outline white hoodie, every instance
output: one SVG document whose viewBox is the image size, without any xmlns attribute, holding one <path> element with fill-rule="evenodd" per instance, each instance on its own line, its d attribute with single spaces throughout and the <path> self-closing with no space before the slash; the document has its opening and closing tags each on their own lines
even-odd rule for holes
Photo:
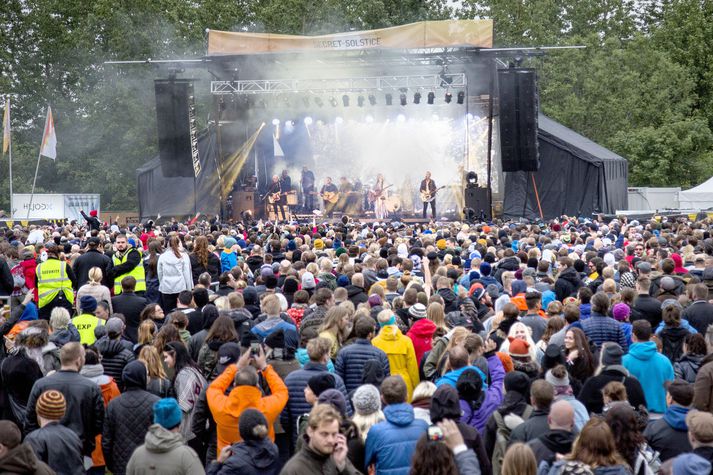
<svg viewBox="0 0 713 475">
<path fill-rule="evenodd" d="M 181 259 L 177 258 L 172 250 L 168 249 L 159 257 L 158 261 L 157 270 L 159 282 L 159 292 L 166 294 L 177 294 L 185 290 L 192 290 L 193 286 L 193 281 L 189 256 L 185 252 L 181 252 Z"/>
</svg>

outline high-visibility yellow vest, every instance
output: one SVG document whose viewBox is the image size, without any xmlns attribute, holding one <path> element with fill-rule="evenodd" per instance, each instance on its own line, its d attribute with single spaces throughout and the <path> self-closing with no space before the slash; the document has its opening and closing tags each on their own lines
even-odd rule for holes
<svg viewBox="0 0 713 475">
<path fill-rule="evenodd" d="M 70 303 L 74 303 L 74 295 L 71 281 L 68 277 L 66 271 L 67 263 L 57 259 L 51 258 L 37 266 L 36 271 L 38 286 L 38 307 L 42 308 L 51 302 L 60 292 L 64 292 L 65 297 Z"/>
<path fill-rule="evenodd" d="M 114 282 L 114 295 L 118 295 L 122 292 L 121 281 L 125 276 L 133 276 L 136 280 L 135 292 L 146 291 L 145 271 L 144 269 L 142 255 L 140 250 L 132 248 L 121 257 L 118 257 L 115 253 L 112 258 L 114 267 L 126 262 L 129 253 L 133 251 L 138 252 L 140 257 L 139 264 L 129 272 L 115 277 Z"/>
<path fill-rule="evenodd" d="M 97 326 L 103 325 L 103 321 L 99 318 L 91 314 L 82 314 L 73 318 L 72 322 L 77 329 L 80 335 L 80 344 L 92 345 L 96 340 L 94 331 Z"/>
</svg>

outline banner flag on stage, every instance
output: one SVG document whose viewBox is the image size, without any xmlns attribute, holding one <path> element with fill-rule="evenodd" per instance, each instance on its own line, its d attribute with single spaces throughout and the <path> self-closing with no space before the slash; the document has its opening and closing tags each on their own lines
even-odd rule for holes
<svg viewBox="0 0 713 475">
<path fill-rule="evenodd" d="M 274 156 L 277 157 L 285 157 L 284 152 L 281 147 L 278 138 L 274 135 L 273 134 L 274 152 Z"/>
<path fill-rule="evenodd" d="M 54 160 L 56 159 L 56 148 L 57 142 L 51 108 L 52 107 L 48 106 L 47 114 L 40 151 L 40 155 L 45 156 Z"/>
<path fill-rule="evenodd" d="M 10 98 L 8 95 L 3 116 L 3 146 L 2 150 L 4 154 L 8 152 L 10 145 L 10 136 L 11 132 L 10 125 Z"/>
</svg>

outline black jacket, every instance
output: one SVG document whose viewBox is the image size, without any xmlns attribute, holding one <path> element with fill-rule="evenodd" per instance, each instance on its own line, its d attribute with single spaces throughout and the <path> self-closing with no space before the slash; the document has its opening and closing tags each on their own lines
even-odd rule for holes
<svg viewBox="0 0 713 475">
<path fill-rule="evenodd" d="M 111 258 L 95 249 L 90 249 L 77 258 L 73 266 L 73 270 L 77 279 L 75 290 L 85 284 L 89 281 L 88 272 L 93 267 L 97 267 L 101 269 L 103 278 L 102 276 L 101 284 L 105 286 L 109 287 L 110 283 L 109 272 L 113 265 Z"/>
<path fill-rule="evenodd" d="M 14 288 L 14 280 L 12 276 L 11 271 L 9 266 L 4 258 L 0 258 L 0 295 L 5 296 L 10 296 Z"/>
<path fill-rule="evenodd" d="M 124 393 L 109 402 L 107 409 L 107 415 L 102 434 L 102 449 L 108 469 L 115 475 L 124 474 L 129 460 L 135 448 L 143 444 L 145 436 L 149 427 L 153 422 L 153 406 L 160 398 L 144 390 L 136 388 L 128 388 Z"/>
<path fill-rule="evenodd" d="M 100 353 L 102 357 L 101 363 L 104 368 L 104 374 L 113 377 L 117 384 L 119 389 L 123 391 L 124 387 L 122 379 L 122 371 L 127 364 L 135 359 L 131 346 L 126 344 L 121 340 L 112 340 L 105 336 L 96 341 L 95 346 Z"/>
<path fill-rule="evenodd" d="M 207 266 L 203 266 L 199 261 L 196 255 L 192 252 L 189 256 L 194 283 L 198 283 L 200 274 L 207 272 L 210 274 L 212 282 L 218 282 L 221 272 L 221 263 L 220 258 L 211 252 L 208 255 Z"/>
<path fill-rule="evenodd" d="M 63 393 L 67 401 L 66 413 L 61 423 L 74 431 L 79 437 L 83 445 L 83 455 L 89 456 L 95 447 L 95 436 L 101 433 L 104 419 L 104 403 L 100 388 L 96 383 L 74 371 L 59 370 L 55 373 L 38 380 L 34 385 L 28 401 L 27 412 L 26 433 L 38 428 L 35 406 L 40 395 L 46 390 L 55 389 Z"/>
<path fill-rule="evenodd" d="M 464 440 L 465 445 L 475 453 L 479 463 L 482 475 L 492 475 L 492 467 L 491 460 L 486 451 L 483 440 L 478 430 L 466 423 L 462 422 L 457 422 L 458 428 Z"/>
<path fill-rule="evenodd" d="M 38 459 L 44 462 L 59 474 L 66 475 L 81 475 L 85 473 L 83 467 L 82 444 L 78 436 L 70 429 L 55 421 L 30 433 L 25 439 L 25 443 L 31 446 Z"/>
<path fill-rule="evenodd" d="M 504 259 L 498 263 L 497 268 L 494 276 L 497 281 L 502 285 L 502 274 L 508 271 L 514 272 L 518 270 L 520 262 L 518 258 L 514 256 L 512 256 Z"/>
<path fill-rule="evenodd" d="M 443 298 L 444 302 L 444 309 L 445 313 L 453 312 L 459 310 L 459 305 L 457 296 L 451 289 L 445 288 L 437 290 L 437 294 Z"/>
<path fill-rule="evenodd" d="M 675 377 L 682 379 L 692 384 L 695 383 L 696 377 L 702 361 L 705 355 L 683 354 L 679 360 L 673 365 L 674 369 Z"/>
<path fill-rule="evenodd" d="M 120 313 L 124 315 L 126 319 L 126 325 L 125 332 L 126 337 L 134 343 L 138 342 L 138 329 L 140 322 L 140 313 L 149 303 L 147 299 L 132 292 L 123 292 L 117 296 L 112 297 L 112 308 L 114 313 Z"/>
<path fill-rule="evenodd" d="M 713 323 L 713 305 L 705 301 L 695 301 L 683 312 L 682 318 L 686 319 L 700 334 L 705 335 L 706 332 L 709 325 Z"/>
<path fill-rule="evenodd" d="M 236 443 L 231 446 L 232 455 L 222 464 L 215 462 L 210 465 L 206 473 L 210 475 L 277 475 L 281 467 L 277 446 L 265 437 L 264 439 L 257 441 L 251 441 Z"/>
<path fill-rule="evenodd" d="M 12 416 L 12 420 L 17 423 L 19 427 L 23 427 L 25 423 L 26 406 L 33 386 L 36 381 L 43 377 L 42 371 L 37 362 L 28 356 L 24 349 L 16 349 L 0 363 L 0 386 L 4 391 L 7 398 L 8 412 L 6 417 Z"/>
<path fill-rule="evenodd" d="M 356 307 L 361 303 L 366 303 L 368 299 L 367 293 L 365 292 L 364 288 L 360 287 L 351 284 L 345 287 L 348 293 L 348 300 L 352 302 Z"/>
<path fill-rule="evenodd" d="M 502 403 L 497 410 L 502 415 L 514 414 L 518 416 L 522 417 L 526 409 L 529 407 L 525 398 L 522 394 L 515 391 L 510 391 L 505 393 Z M 484 441 L 486 453 L 492 454 L 494 450 L 496 441 L 497 425 L 492 413 L 486 424 L 484 431 Z"/>
<path fill-rule="evenodd" d="M 583 284 L 577 271 L 573 268 L 567 268 L 560 273 L 555 283 L 555 292 L 557 300 L 561 301 L 570 296 L 574 295 Z"/>
<path fill-rule="evenodd" d="M 662 342 L 662 349 L 661 353 L 665 356 L 668 357 L 672 364 L 678 360 L 683 354 L 683 346 L 685 337 L 689 334 L 688 330 L 680 326 L 676 327 L 670 327 L 666 326 L 658 335 L 659 340 Z"/>
<path fill-rule="evenodd" d="M 650 421 L 643 434 L 649 444 L 652 448 L 660 453 L 660 457 L 662 462 L 692 450 L 688 437 L 688 432 L 681 427 L 675 428 L 669 424 L 665 417 L 656 420 Z"/>
<path fill-rule="evenodd" d="M 551 464 L 556 460 L 556 454 L 566 455 L 571 451 L 575 437 L 572 432 L 563 430 L 551 430 L 536 439 L 529 441 L 528 444 L 534 452 L 538 467 L 543 460 Z"/>
<path fill-rule="evenodd" d="M 548 419 L 549 409 L 543 410 L 535 409 L 527 420 L 512 430 L 509 446 L 516 442 L 521 442 L 526 443 L 543 435 L 549 431 Z"/>
<path fill-rule="evenodd" d="M 632 322 L 640 319 L 644 319 L 650 322 L 654 330 L 662 320 L 661 303 L 659 300 L 646 294 L 639 294 L 634 301 L 633 307 L 631 311 L 630 321 Z"/>
<path fill-rule="evenodd" d="M 603 411 L 603 400 L 601 391 L 608 383 L 613 381 L 622 382 L 625 386 L 629 403 L 635 408 L 638 408 L 640 404 L 646 406 L 646 402 L 642 387 L 638 379 L 633 376 L 629 375 L 628 371 L 622 366 L 615 365 L 606 367 L 600 374 L 592 377 L 587 380 L 582 387 L 577 398 L 583 404 L 589 412 L 598 414 Z"/>
</svg>

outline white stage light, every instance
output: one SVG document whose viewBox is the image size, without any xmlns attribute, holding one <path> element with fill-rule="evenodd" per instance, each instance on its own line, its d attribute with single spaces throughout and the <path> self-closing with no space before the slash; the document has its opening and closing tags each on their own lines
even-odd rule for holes
<svg viewBox="0 0 713 475">
<path fill-rule="evenodd" d="M 403 114 L 399 114 L 397 117 L 397 122 L 402 123 L 404 123 L 406 120 L 405 116 Z"/>
<path fill-rule="evenodd" d="M 368 123 L 373 123 L 374 121 L 374 120 L 373 116 L 369 115 L 368 114 L 365 118 L 365 122 Z"/>
<path fill-rule="evenodd" d="M 272 124 L 275 126 L 276 126 L 280 124 L 280 120 L 276 118 L 272 120 Z"/>
<path fill-rule="evenodd" d="M 312 118 L 308 116 L 309 117 L 305 117 L 304 120 L 305 125 L 309 126 L 310 125 L 313 123 L 313 119 Z"/>
</svg>

